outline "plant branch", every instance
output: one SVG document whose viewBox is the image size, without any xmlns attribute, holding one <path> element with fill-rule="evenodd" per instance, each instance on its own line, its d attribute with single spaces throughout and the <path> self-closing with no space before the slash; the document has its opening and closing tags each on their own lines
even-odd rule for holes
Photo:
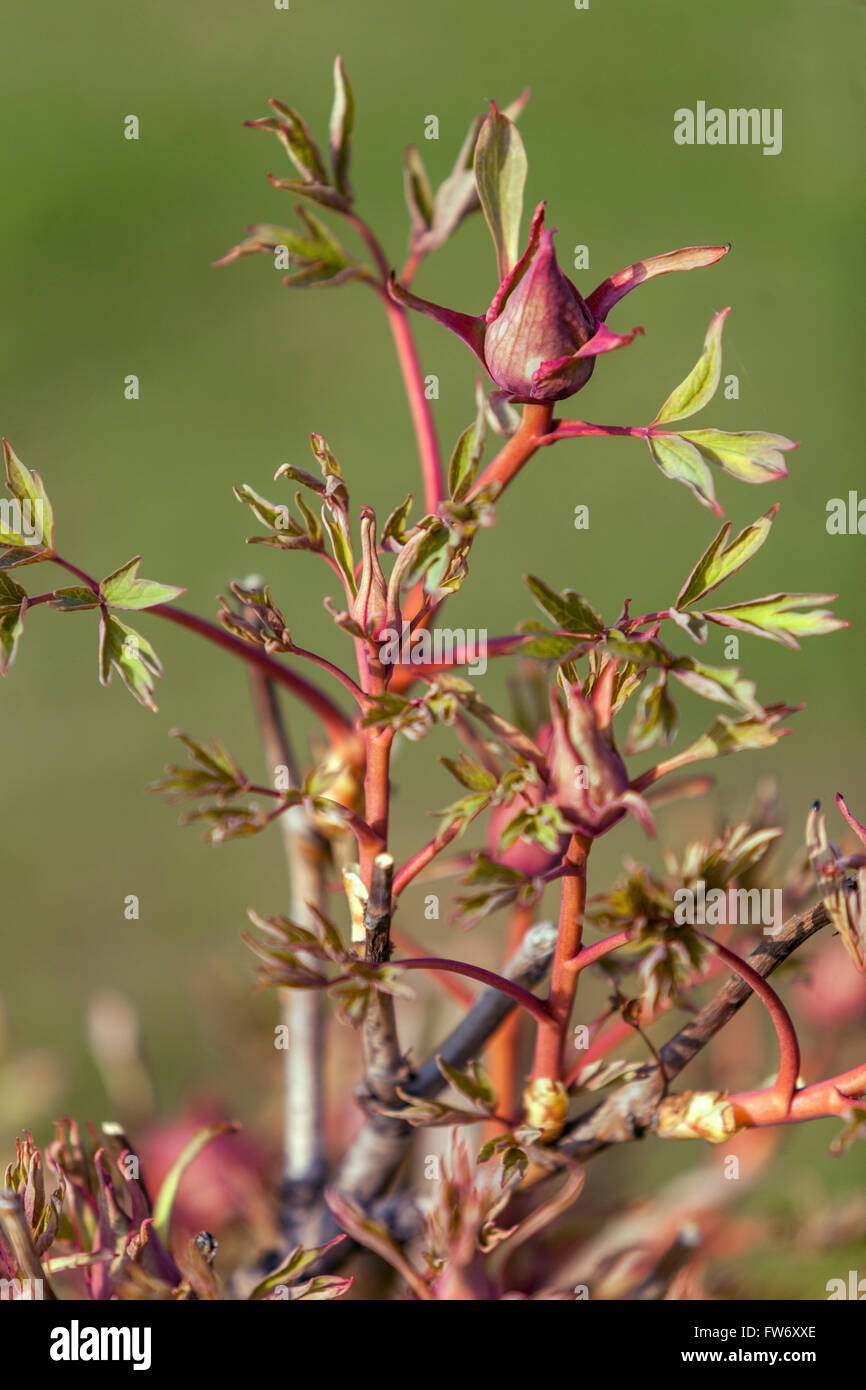
<svg viewBox="0 0 866 1390">
<path fill-rule="evenodd" d="M 635 1080 L 620 1087 L 607 1098 L 568 1124 L 558 1146 L 571 1156 L 585 1159 L 614 1144 L 642 1138 L 652 1129 L 656 1109 L 665 1092 L 666 1087 L 730 1020 L 752 995 L 752 988 L 740 977 L 728 980 L 705 1006 L 660 1049 L 661 1069 L 655 1062 L 644 1066 Z M 830 924 L 830 917 L 822 901 L 803 914 L 793 916 L 775 936 L 763 938 L 748 957 L 748 963 L 760 977 L 767 977 L 795 950 L 818 931 Z"/>
<path fill-rule="evenodd" d="M 287 1238 L 291 1244 L 303 1243 L 307 1233 L 305 1228 L 325 1183 L 327 1173 L 324 1140 L 325 1107 L 324 1076 L 326 1039 L 324 998 L 320 991 L 283 989 L 279 991 L 281 1020 L 288 1032 L 288 1045 L 283 1053 L 283 1217 Z M 290 887 L 290 917 L 301 927 L 315 926 L 315 910 L 326 912 L 327 878 L 331 860 L 329 843 L 317 830 L 303 806 L 295 806 L 280 820 Z M 250 680 L 254 709 L 268 767 L 272 774 L 280 764 L 288 768 L 290 779 L 297 784 L 299 777 L 273 682 L 259 667 L 250 668 Z"/>
<path fill-rule="evenodd" d="M 381 278 L 373 285 L 384 307 L 394 342 L 418 446 L 426 510 L 434 515 L 445 496 L 443 463 L 429 401 L 425 395 L 424 378 L 407 312 L 403 307 L 390 297 L 387 289 L 391 268 L 382 246 L 368 225 L 356 214 L 348 214 L 348 220 L 363 239 L 372 254 Z"/>
<path fill-rule="evenodd" d="M 767 1009 L 776 1032 L 780 1050 L 780 1065 L 776 1082 L 767 1092 L 770 1102 L 781 1108 L 781 1116 L 787 1115 L 796 1086 L 800 1069 L 800 1049 L 794 1025 L 783 1003 L 775 991 L 751 965 L 719 942 L 701 933 L 697 933 L 722 959 L 729 968 L 758 995 Z"/>
<path fill-rule="evenodd" d="M 527 1011 L 541 1024 L 549 1024 L 551 1016 L 548 1005 L 530 992 L 506 977 L 479 966 L 446 958 L 430 957 L 394 961 L 402 969 L 420 969 L 452 972 L 476 980 L 506 995 Z"/>
<path fill-rule="evenodd" d="M 172 604 L 157 604 L 146 611 L 194 632 L 239 657 L 249 665 L 267 673 L 273 682 L 289 690 L 316 715 L 332 740 L 339 743 L 352 733 L 352 725 L 337 705 L 317 687 L 276 661 L 261 648 L 252 645 L 225 631 L 216 624 Z"/>
<path fill-rule="evenodd" d="M 530 404 L 524 406 L 520 426 L 476 481 L 469 495 L 470 499 L 493 488 L 497 496 L 507 486 L 543 443 L 551 442 L 550 431 L 553 408 L 552 404 Z"/>
<path fill-rule="evenodd" d="M 546 1078 L 557 1081 L 561 1079 L 566 1034 L 574 1003 L 579 973 L 584 912 L 586 903 L 586 862 L 591 842 L 574 832 L 563 859 L 563 868 L 569 870 L 563 876 L 557 945 L 553 965 L 548 1005 L 548 1017 L 539 1028 L 532 1074 L 533 1079 Z"/>
</svg>

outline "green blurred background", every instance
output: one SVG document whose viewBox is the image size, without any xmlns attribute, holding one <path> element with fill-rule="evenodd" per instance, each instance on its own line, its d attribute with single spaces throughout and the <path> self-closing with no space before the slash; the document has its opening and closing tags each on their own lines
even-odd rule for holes
<svg viewBox="0 0 866 1390">
<path fill-rule="evenodd" d="M 297 108 L 324 139 L 333 55 L 342 52 L 358 104 L 352 184 L 396 265 L 406 252 L 400 157 L 407 141 L 418 142 L 435 182 L 447 174 L 471 117 L 491 98 L 509 102 L 527 83 L 534 92 L 521 124 L 530 160 L 527 205 L 545 197 L 564 265 L 576 243 L 589 246 L 591 268 L 577 277 L 583 290 L 637 258 L 689 244 L 731 240 L 733 252 L 715 269 L 658 280 L 616 310 L 614 327 L 646 326 L 646 338 L 600 364 L 586 392 L 563 411 L 610 423 L 644 423 L 695 361 L 711 313 L 731 303 L 723 368 L 740 376 L 740 401 L 717 401 L 700 423 L 778 431 L 803 441 L 784 484 L 756 489 L 719 478 L 724 510 L 738 527 L 781 501 L 772 540 L 730 588 L 731 599 L 781 589 L 833 591 L 854 627 L 793 651 L 744 638 L 740 657 L 763 698 L 807 705 L 780 747 L 720 764 L 715 796 L 663 814 L 661 839 L 675 844 L 743 811 L 758 776 L 777 777 L 795 851 L 808 805 L 841 789 L 864 815 L 861 629 L 864 538 L 825 534 L 826 501 L 862 484 L 862 5 L 841 3 L 725 4 L 596 0 L 580 12 L 568 0 L 395 3 L 196 3 L 44 2 L 6 9 L 3 30 L 2 355 L 0 425 L 25 463 L 42 471 L 58 517 L 58 548 L 100 575 L 142 552 L 143 574 L 187 586 L 186 605 L 211 617 L 215 595 L 255 566 L 266 574 L 304 645 L 341 649 L 320 604 L 322 576 L 313 560 L 243 546 L 252 524 L 230 491 L 240 481 L 274 496 L 273 472 L 284 460 L 310 467 L 309 431 L 324 433 L 342 463 L 355 498 L 385 513 L 417 485 L 412 436 L 383 315 L 363 287 L 313 293 L 288 292 L 264 257 L 217 271 L 210 266 L 255 221 L 291 221 L 290 197 L 269 187 L 265 172 L 290 173 L 276 141 L 243 127 L 276 95 Z M 136 1003 L 163 1113 L 180 1104 L 201 1082 L 243 1115 L 265 1104 L 271 1059 L 250 1079 L 257 1028 L 267 1053 L 272 1001 L 250 998 L 251 964 L 237 937 L 247 904 L 279 911 L 285 891 L 278 839 L 269 836 L 212 851 L 143 788 L 175 754 L 168 729 L 221 737 L 258 774 L 261 763 L 241 664 L 144 614 L 139 622 L 166 664 L 156 717 L 137 707 L 119 685 L 98 687 L 94 615 L 62 616 L 43 608 L 29 615 L 16 667 L 3 686 L 3 972 L 8 1084 L 0 1131 L 45 1124 L 59 1110 L 102 1116 L 106 1100 L 86 1040 L 85 1009 L 96 992 L 119 989 Z M 527 570 L 584 592 L 612 618 L 628 594 L 648 610 L 668 603 L 716 526 L 685 488 L 663 480 L 639 441 L 602 439 L 557 446 L 527 469 L 502 504 L 497 529 L 482 538 L 452 621 L 503 633 L 534 612 L 520 578 Z M 673 111 L 697 103 L 784 108 L 784 152 L 766 158 L 757 147 L 682 148 L 673 144 Z M 488 232 L 477 216 L 419 272 L 417 292 L 474 312 L 485 307 L 496 285 Z M 420 319 L 415 326 L 426 370 L 441 378 L 435 417 L 448 447 L 472 416 L 473 361 L 458 340 Z M 434 740 L 399 756 L 398 859 L 430 828 L 424 814 L 453 796 L 453 783 L 429 761 L 446 743 Z M 826 1166 L 826 1124 L 788 1144 L 799 1182 L 852 1183 L 854 1161 Z M 646 851 L 630 830 L 598 853 L 597 888 L 608 880 L 623 849 Z M 455 948 L 483 959 L 502 927 L 495 921 Z M 654 1149 L 639 1160 L 662 1171 L 685 1161 Z M 577 503 L 591 507 L 588 533 L 571 525 Z M 140 376 L 141 399 L 124 400 L 126 374 Z M 124 920 L 124 897 L 140 896 L 140 920 Z M 127 114 L 139 116 L 140 140 L 122 138 Z M 427 115 L 439 116 L 439 142 L 423 140 Z M 480 685 L 492 697 L 503 687 L 494 671 Z"/>
</svg>

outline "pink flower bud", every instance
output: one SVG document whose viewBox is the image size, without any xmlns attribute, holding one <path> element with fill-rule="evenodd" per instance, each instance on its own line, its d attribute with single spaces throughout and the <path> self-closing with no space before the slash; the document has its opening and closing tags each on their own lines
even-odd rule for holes
<svg viewBox="0 0 866 1390">
<path fill-rule="evenodd" d="M 362 563 L 357 595 L 351 610 L 351 617 L 371 636 L 376 636 L 386 622 L 387 608 L 387 587 L 376 550 L 376 519 L 372 509 L 366 508 L 362 511 L 360 520 Z"/>
<path fill-rule="evenodd" d="M 588 381 L 595 364 L 594 356 L 577 357 L 578 352 L 594 337 L 597 324 L 584 300 L 558 266 L 553 243 L 553 230 L 543 231 L 531 241 L 529 249 L 489 311 L 484 343 L 484 355 L 488 372 L 497 385 L 514 397 L 541 401 L 557 400 L 575 393 Z M 548 372 L 555 364 L 559 369 L 548 378 Z M 537 225 L 543 227 L 543 211 Z"/>
</svg>

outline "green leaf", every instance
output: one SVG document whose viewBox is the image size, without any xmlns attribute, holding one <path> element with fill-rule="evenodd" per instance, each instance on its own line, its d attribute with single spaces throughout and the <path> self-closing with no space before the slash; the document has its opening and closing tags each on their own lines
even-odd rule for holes
<svg viewBox="0 0 866 1390">
<path fill-rule="evenodd" d="M 297 491 L 295 495 L 295 503 L 304 519 L 307 531 L 307 536 L 311 549 L 318 550 L 322 548 L 322 526 L 319 519 L 307 504 L 301 492 Z"/>
<path fill-rule="evenodd" d="M 282 119 L 267 118 L 248 123 L 251 127 L 273 130 L 278 136 L 293 163 L 306 182 L 328 185 L 329 180 L 323 161 L 311 133 L 300 115 L 291 108 L 276 99 L 271 99 L 269 103 Z"/>
<path fill-rule="evenodd" d="M 500 835 L 498 849 L 501 854 L 520 839 L 536 843 L 551 854 L 559 850 L 562 836 L 567 832 L 569 828 L 558 808 L 552 803 L 543 803 L 518 811 L 506 825 Z"/>
<path fill-rule="evenodd" d="M 701 598 L 742 567 L 763 546 L 778 511 L 778 504 L 745 529 L 731 543 L 727 543 L 732 523 L 726 523 L 696 564 L 677 596 L 676 607 L 681 609 Z"/>
<path fill-rule="evenodd" d="M 757 431 L 729 432 L 716 429 L 704 429 L 683 432 L 681 437 L 695 445 L 711 462 L 719 465 L 732 476 L 748 483 L 757 484 L 774 481 L 787 476 L 787 468 L 781 453 L 798 447 L 797 442 L 784 436 Z"/>
<path fill-rule="evenodd" d="M 497 779 L 494 774 L 469 758 L 465 751 L 461 751 L 458 759 L 454 760 L 443 756 L 439 760 L 463 786 L 472 791 L 479 792 L 490 792 L 497 786 Z"/>
<path fill-rule="evenodd" d="M 461 501 L 468 493 L 475 480 L 486 442 L 487 426 L 486 417 L 482 403 L 474 421 L 460 435 L 450 461 L 448 475 L 448 489 L 452 501 Z"/>
<path fill-rule="evenodd" d="M 776 724 L 797 710 L 784 705 L 767 706 L 763 718 L 748 717 L 736 720 L 724 715 L 719 716 L 709 731 L 687 748 L 681 756 L 684 762 L 726 755 L 741 751 L 758 750 L 775 745 L 780 738 L 791 733 L 788 728 L 776 729 Z"/>
<path fill-rule="evenodd" d="M 672 675 L 690 690 L 704 698 L 744 710 L 759 719 L 765 712 L 755 696 L 755 683 L 742 677 L 739 668 L 724 667 L 718 668 L 705 665 L 690 657 L 677 657 L 670 669 Z"/>
<path fill-rule="evenodd" d="M 450 174 L 437 189 L 432 201 L 430 225 L 426 230 L 420 223 L 413 230 L 410 245 L 414 253 L 424 255 L 440 247 L 466 218 L 478 209 L 480 205 L 473 164 L 478 136 L 484 122 L 483 114 L 474 118 L 465 137 Z M 518 119 L 530 95 L 527 88 L 518 99 L 503 109 L 503 114 L 513 121 Z M 419 210 L 423 213 L 423 185 Z"/>
<path fill-rule="evenodd" d="M 50 602 L 51 607 L 60 611 L 75 611 L 94 608 L 99 606 L 98 598 L 91 589 L 84 586 L 72 586 L 56 589 Z"/>
<path fill-rule="evenodd" d="M 349 211 L 350 205 L 347 199 L 326 183 L 314 183 L 291 179 L 282 179 L 269 174 L 269 181 L 273 187 L 285 191 L 336 212 L 345 213 Z"/>
<path fill-rule="evenodd" d="M 26 590 L 10 576 L 4 572 L 0 570 L 0 610 L 20 608 L 21 604 L 27 597 Z"/>
<path fill-rule="evenodd" d="M 662 435 L 650 434 L 647 441 L 652 457 L 663 474 L 668 478 L 682 482 L 687 485 L 703 504 L 718 514 L 722 512 L 716 500 L 712 475 L 699 450 L 685 438 L 677 434 Z"/>
<path fill-rule="evenodd" d="M 357 594 L 357 586 L 354 573 L 354 564 L 351 545 L 348 537 L 337 521 L 332 519 L 324 509 L 322 515 L 329 536 L 334 557 L 353 597 Z"/>
<path fill-rule="evenodd" d="M 154 1204 L 153 1217 L 153 1230 L 166 1249 L 170 1249 L 170 1227 L 172 1211 L 181 1180 L 189 1167 L 207 1145 L 220 1136 L 237 1132 L 241 1126 L 235 1122 L 210 1124 L 198 1131 L 186 1144 L 164 1179 Z"/>
<path fill-rule="evenodd" d="M 644 686 L 637 703 L 635 715 L 628 734 L 627 750 L 629 754 L 644 752 L 659 740 L 663 746 L 671 746 L 678 723 L 677 709 L 669 695 L 667 673 L 663 671 L 651 682 Z"/>
<path fill-rule="evenodd" d="M 227 265 L 243 257 L 258 254 L 273 256 L 277 248 L 283 248 L 305 268 L 316 266 L 321 275 L 336 276 L 349 269 L 354 273 L 362 273 L 364 269 L 360 263 L 349 256 L 331 229 L 301 203 L 295 210 L 304 228 L 304 234 L 276 224 L 254 224 L 248 228 L 248 236 L 216 262 L 217 266 Z M 290 274 L 286 279 L 291 283 L 295 277 Z"/>
<path fill-rule="evenodd" d="M 393 510 L 388 517 L 384 525 L 381 538 L 381 548 L 385 548 L 388 541 L 392 539 L 402 547 L 408 539 L 406 527 L 407 518 L 413 503 L 413 496 L 410 492 L 402 504 Z"/>
<path fill-rule="evenodd" d="M 478 196 L 495 245 L 500 282 L 504 280 L 517 262 L 520 225 L 527 168 L 527 160 L 522 140 L 515 124 L 492 103 L 490 112 L 480 129 L 474 155 L 474 169 Z"/>
<path fill-rule="evenodd" d="M 157 707 L 153 699 L 153 677 L 163 675 L 162 667 L 151 644 L 140 634 L 124 624 L 112 614 L 101 616 L 99 634 L 99 678 L 102 685 L 109 686 L 112 670 L 116 670 L 123 683 L 133 696 L 148 709 L 155 712 Z"/>
<path fill-rule="evenodd" d="M 19 640 L 23 630 L 23 619 L 25 604 L 23 600 L 17 607 L 3 607 L 0 611 L 0 675 L 6 675 L 15 658 Z"/>
<path fill-rule="evenodd" d="M 352 130 L 354 125 L 355 104 L 352 89 L 345 75 L 342 59 L 338 54 L 334 67 L 334 97 L 329 126 L 329 142 L 334 182 L 339 192 L 351 202 L 352 194 L 348 176 Z"/>
<path fill-rule="evenodd" d="M 53 511 L 39 474 L 26 468 L 18 458 L 8 441 L 4 438 L 2 442 L 7 487 L 13 499 L 0 499 L 0 545 L 28 549 L 39 547 L 50 549 L 53 543 L 54 529 Z"/>
<path fill-rule="evenodd" d="M 340 1234 L 321 1246 L 307 1250 L 301 1245 L 295 1248 L 281 1267 L 262 1280 L 249 1295 L 250 1300 L 257 1300 L 279 1285 L 293 1283 L 308 1266 L 316 1262 L 329 1250 L 346 1239 L 345 1234 Z"/>
<path fill-rule="evenodd" d="M 721 371 L 721 342 L 724 325 L 730 309 L 726 308 L 715 315 L 711 321 L 706 334 L 702 354 L 695 366 L 689 374 L 671 394 L 659 411 L 652 424 L 679 420 L 696 413 L 712 399 L 718 387 Z"/>
<path fill-rule="evenodd" d="M 291 516 L 289 507 L 285 504 L 273 504 L 258 493 L 247 484 L 242 484 L 238 487 L 234 487 L 233 491 L 238 500 L 249 506 L 258 520 L 273 531 L 285 536 L 299 535 L 300 529 Z M 288 464 L 283 466 L 288 470 Z"/>
<path fill-rule="evenodd" d="M 403 159 L 404 192 L 410 216 L 410 243 L 430 229 L 433 217 L 433 193 L 428 176 L 418 149 L 413 143 L 405 147 Z"/>
<path fill-rule="evenodd" d="M 552 631 L 534 620 L 525 620 L 519 624 L 519 633 L 529 635 L 530 640 L 519 647 L 520 655 L 533 657 L 541 661 L 562 661 L 574 655 L 577 649 L 575 638 Z"/>
<path fill-rule="evenodd" d="M 706 612 L 704 616 L 714 623 L 775 641 L 795 650 L 799 647 L 798 637 L 824 635 L 850 626 L 849 622 L 838 618 L 827 608 L 812 608 L 807 605 L 828 603 L 836 598 L 836 594 L 798 594 L 780 593 Z"/>
<path fill-rule="evenodd" d="M 341 510 L 346 510 L 348 503 L 348 493 L 340 466 L 337 460 L 323 436 L 313 433 L 311 437 L 311 448 L 320 465 L 325 483 L 323 498 L 332 508 L 336 506 Z"/>
<path fill-rule="evenodd" d="M 681 629 L 687 633 L 692 640 L 701 645 L 706 644 L 708 633 L 708 626 L 703 613 L 696 611 L 686 612 L 675 608 L 671 608 L 665 611 L 664 616 L 675 622 Z"/>
<path fill-rule="evenodd" d="M 485 408 L 489 426 L 493 432 L 502 437 L 511 437 L 519 427 L 521 419 L 520 410 L 508 401 L 506 391 L 494 390 L 487 394 L 484 381 L 480 376 L 477 380 L 477 386 L 485 395 Z"/>
<path fill-rule="evenodd" d="M 40 562 L 51 558 L 52 552 L 48 549 L 34 551 L 31 547 L 21 547 L 13 546 L 0 552 L 0 571 Z M 6 544 L 0 539 L 0 546 Z"/>
<path fill-rule="evenodd" d="M 137 573 L 142 558 L 138 555 L 100 582 L 100 591 L 104 600 L 109 606 L 135 610 L 148 608 L 158 604 L 169 602 L 183 593 L 185 589 L 139 578 Z"/>
<path fill-rule="evenodd" d="M 568 633 L 594 635 L 602 633 L 605 629 L 602 617 L 588 601 L 575 591 L 567 590 L 561 595 L 535 576 L 527 575 L 525 582 L 541 608 L 557 625 Z"/>
<path fill-rule="evenodd" d="M 738 668 L 730 667 L 716 668 L 701 663 L 690 656 L 676 656 L 659 642 L 649 639 L 628 639 L 611 632 L 602 645 L 605 650 L 639 668 L 660 667 L 665 669 L 685 686 L 702 697 L 742 709 L 758 717 L 763 717 L 764 711 L 756 699 L 754 683 L 743 678 Z"/>
<path fill-rule="evenodd" d="M 446 1062 L 442 1056 L 436 1055 L 436 1064 L 446 1081 L 459 1093 L 486 1111 L 494 1110 L 498 1101 L 498 1096 L 485 1070 L 477 1061 L 470 1061 L 466 1073 Z"/>
</svg>

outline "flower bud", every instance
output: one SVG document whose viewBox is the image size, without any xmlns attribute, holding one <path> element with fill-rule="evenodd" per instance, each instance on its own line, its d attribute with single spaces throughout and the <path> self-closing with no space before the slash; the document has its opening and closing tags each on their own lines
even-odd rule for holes
<svg viewBox="0 0 866 1390">
<path fill-rule="evenodd" d="M 360 526 L 361 536 L 362 566 L 357 595 L 351 609 L 351 616 L 369 636 L 375 636 L 386 622 L 387 604 L 387 588 L 376 549 L 376 514 L 368 507 L 361 512 Z"/>
<path fill-rule="evenodd" d="M 577 392 L 588 380 L 595 366 L 595 356 L 574 357 L 594 335 L 597 325 L 586 303 L 558 266 L 553 245 L 553 230 L 543 231 L 517 268 L 510 288 L 495 301 L 484 337 L 484 356 L 488 371 L 498 386 L 514 397 L 539 401 L 556 401 Z M 556 364 L 560 369 L 546 381 L 549 369 Z"/>
<path fill-rule="evenodd" d="M 562 1082 L 545 1077 L 538 1077 L 530 1081 L 523 1094 L 524 1113 L 526 1125 L 542 1131 L 541 1142 L 552 1143 L 560 1136 L 563 1130 L 569 1102 L 568 1094 Z"/>
</svg>

